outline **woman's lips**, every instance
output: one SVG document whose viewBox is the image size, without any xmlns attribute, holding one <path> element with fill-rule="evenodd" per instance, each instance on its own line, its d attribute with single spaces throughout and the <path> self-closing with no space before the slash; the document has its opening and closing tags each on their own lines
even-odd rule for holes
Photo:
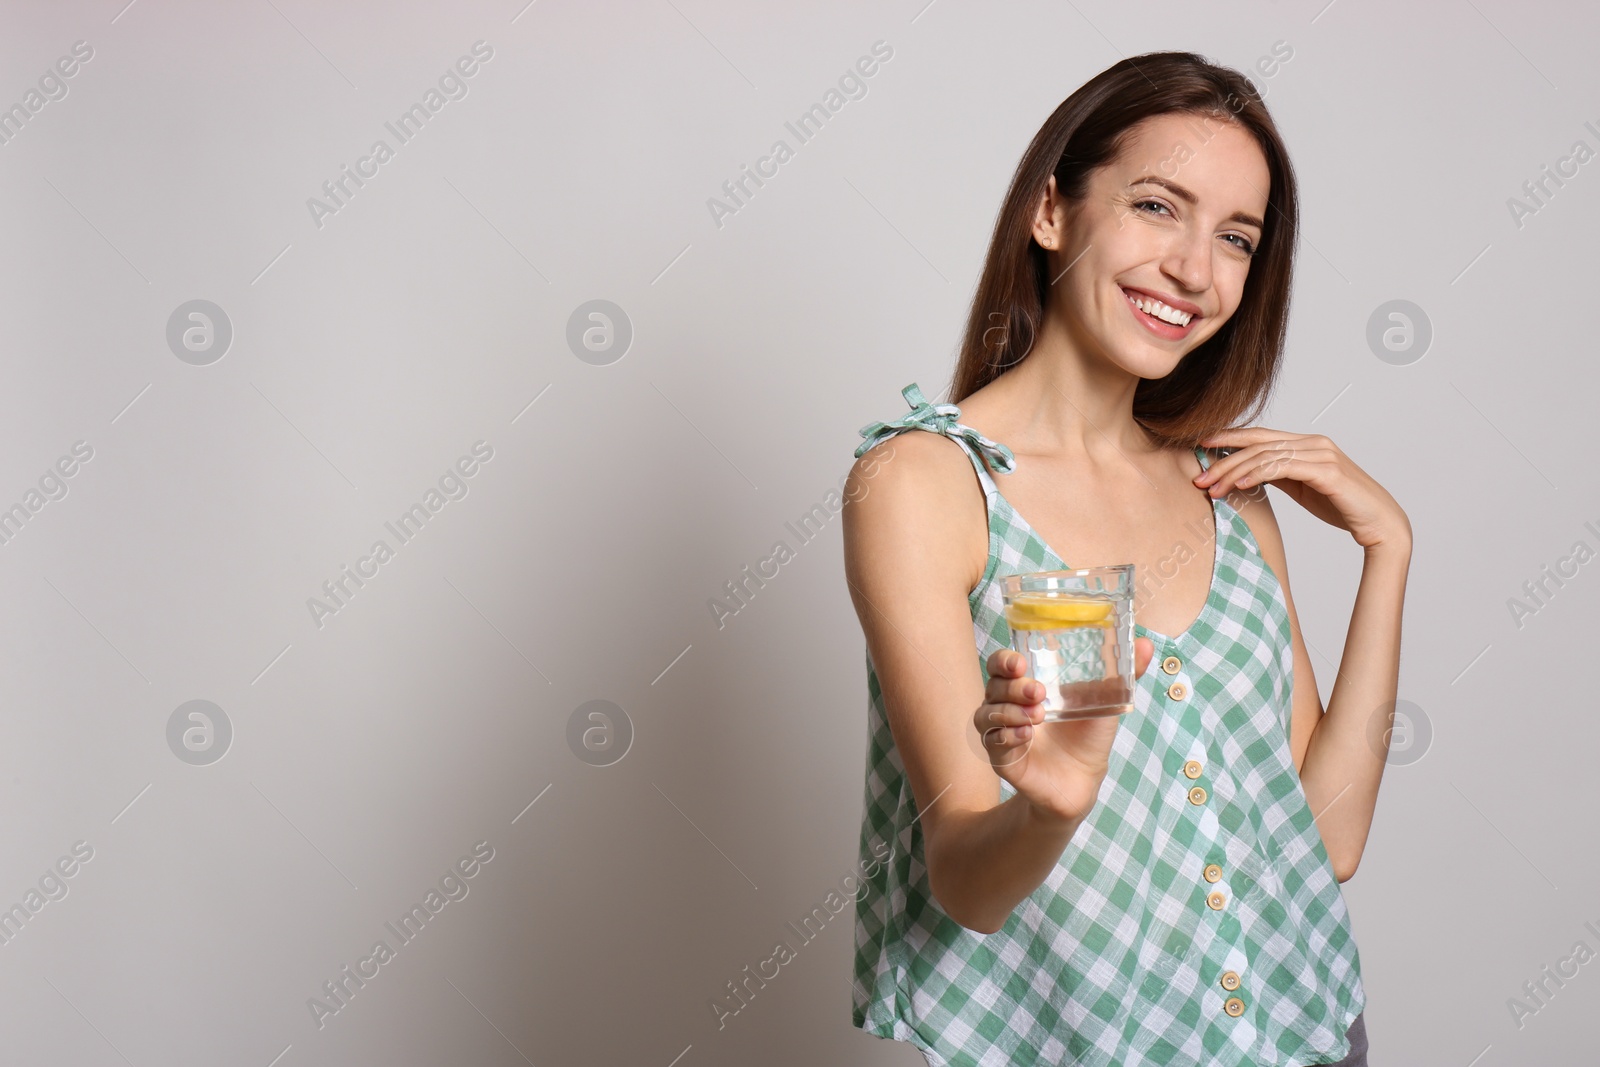
<svg viewBox="0 0 1600 1067">
<path fill-rule="evenodd" d="M 1141 310 L 1135 305 L 1133 296 L 1125 288 L 1123 292 L 1126 303 L 1134 317 L 1149 331 L 1162 339 L 1171 340 L 1182 340 L 1193 328 L 1201 316 L 1193 316 L 1187 325 L 1181 326 L 1166 322 Z"/>
</svg>

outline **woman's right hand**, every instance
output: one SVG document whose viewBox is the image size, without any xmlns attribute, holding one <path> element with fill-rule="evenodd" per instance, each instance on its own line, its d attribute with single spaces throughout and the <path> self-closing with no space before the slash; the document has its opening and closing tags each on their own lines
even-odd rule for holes
<svg viewBox="0 0 1600 1067">
<path fill-rule="evenodd" d="M 984 703 L 977 709 L 973 721 L 994 771 L 1045 816 L 1064 820 L 1082 820 L 1092 809 L 1108 767 L 1109 755 L 1122 715 L 1112 715 L 1044 723 L 1042 701 L 1045 694 L 1043 684 L 1023 674 L 1027 663 L 1021 653 L 1002 647 L 987 659 L 989 677 Z M 1134 640 L 1135 678 L 1143 675 L 1154 653 L 1152 641 L 1140 636 Z"/>
</svg>

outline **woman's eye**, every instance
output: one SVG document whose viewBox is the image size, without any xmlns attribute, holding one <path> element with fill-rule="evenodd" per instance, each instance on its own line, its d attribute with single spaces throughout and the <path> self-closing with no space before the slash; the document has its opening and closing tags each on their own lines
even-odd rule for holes
<svg viewBox="0 0 1600 1067">
<path fill-rule="evenodd" d="M 1160 201 L 1148 199 L 1135 201 L 1132 206 L 1137 210 L 1152 214 L 1164 213 L 1171 214 L 1170 210 L 1167 205 Z M 1248 238 L 1238 234 L 1228 234 L 1224 237 L 1231 242 L 1238 242 L 1234 245 L 1247 255 L 1255 255 L 1255 246 Z"/>
</svg>

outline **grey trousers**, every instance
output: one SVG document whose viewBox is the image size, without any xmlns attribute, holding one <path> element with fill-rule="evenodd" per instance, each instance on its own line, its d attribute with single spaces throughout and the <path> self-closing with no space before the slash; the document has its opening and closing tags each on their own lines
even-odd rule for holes
<svg viewBox="0 0 1600 1067">
<path fill-rule="evenodd" d="M 1333 1064 L 1323 1065 L 1307 1065 L 1307 1067 L 1368 1067 L 1368 1041 L 1362 1012 L 1354 1019 L 1347 1033 L 1350 1044 L 1350 1050 L 1347 1056 Z"/>
</svg>

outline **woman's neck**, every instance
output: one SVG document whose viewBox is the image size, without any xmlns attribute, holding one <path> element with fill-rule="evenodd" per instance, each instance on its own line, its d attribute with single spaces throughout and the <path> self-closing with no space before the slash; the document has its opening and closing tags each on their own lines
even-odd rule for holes
<svg viewBox="0 0 1600 1067">
<path fill-rule="evenodd" d="M 1144 454 L 1159 450 L 1156 442 L 1132 417 L 1133 396 L 1140 379 L 1106 360 L 1082 355 L 1058 332 L 1044 329 L 1026 359 L 990 384 L 976 412 L 993 423 L 1007 445 L 1034 454 L 1101 456 Z"/>
</svg>

